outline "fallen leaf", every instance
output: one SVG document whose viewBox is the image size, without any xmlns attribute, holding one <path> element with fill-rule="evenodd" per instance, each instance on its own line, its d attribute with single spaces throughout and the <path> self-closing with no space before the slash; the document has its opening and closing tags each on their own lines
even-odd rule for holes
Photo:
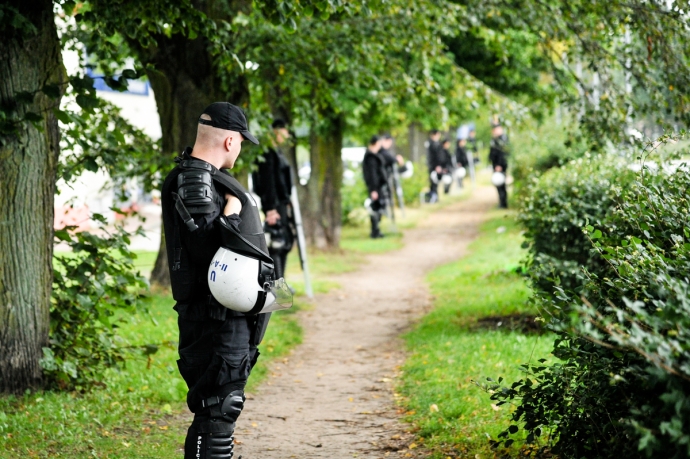
<svg viewBox="0 0 690 459">
<path fill-rule="evenodd" d="M 430 405 L 430 412 L 438 412 L 439 410 L 439 406 L 438 408 L 437 404 L 434 404 Z"/>
</svg>

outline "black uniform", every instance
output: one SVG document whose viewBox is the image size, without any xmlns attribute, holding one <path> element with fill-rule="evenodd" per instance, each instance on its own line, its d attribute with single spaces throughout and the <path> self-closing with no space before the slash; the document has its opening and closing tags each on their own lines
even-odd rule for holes
<svg viewBox="0 0 690 459">
<path fill-rule="evenodd" d="M 445 163 L 442 145 L 438 142 L 430 139 L 427 154 L 427 162 L 429 174 L 436 169 L 437 165 L 443 168 Z M 438 182 L 435 183 L 430 176 L 430 190 L 431 202 L 436 202 L 438 195 Z M 441 176 L 439 174 L 438 179 L 440 180 Z"/>
<path fill-rule="evenodd" d="M 441 159 L 442 175 L 451 174 L 454 168 L 452 157 L 449 150 L 442 145 L 441 146 Z M 452 182 L 447 184 L 444 183 L 444 193 L 448 195 Z M 441 179 L 441 177 L 438 178 Z"/>
<path fill-rule="evenodd" d="M 458 144 L 456 148 L 455 155 L 456 163 L 457 165 L 465 168 L 469 167 L 469 159 L 468 159 L 466 147 L 461 146 Z"/>
<path fill-rule="evenodd" d="M 218 219 L 222 218 L 258 247 L 265 251 L 266 245 L 256 204 L 243 187 L 226 172 L 220 171 L 205 161 L 190 156 L 192 150 L 188 148 L 177 160 L 178 166 L 166 177 L 162 190 L 162 206 L 166 245 L 175 309 L 178 314 L 179 338 L 179 353 L 178 368 L 189 389 L 187 400 L 188 407 L 195 415 L 185 443 L 185 459 L 227 457 L 228 451 L 232 454 L 232 438 L 235 422 L 243 407 L 245 386 L 251 370 L 259 355 L 257 347 L 267 326 L 270 314 L 250 316 L 224 308 L 211 295 L 206 278 L 210 262 L 221 244 L 221 231 Z M 222 216 L 226 192 L 236 196 L 242 204 L 240 215 Z M 213 174 L 222 174 L 227 187 L 212 179 Z M 188 219 L 180 213 L 178 201 L 183 203 Z"/>
<path fill-rule="evenodd" d="M 490 146 L 489 161 L 491 163 L 494 170 L 497 166 L 501 166 L 503 174 L 507 174 L 508 163 L 507 162 L 508 151 L 507 146 L 507 137 L 503 135 L 501 136 L 492 138 Z M 499 204 L 501 208 L 507 208 L 507 193 L 506 184 L 504 183 L 503 185 L 496 187 L 499 195 Z"/>
<path fill-rule="evenodd" d="M 469 159 L 468 159 L 466 147 L 460 145 L 458 140 L 456 144 L 455 159 L 456 165 L 458 168 L 461 167 L 467 169 L 469 166 Z M 462 188 L 463 186 L 463 178 L 458 176 L 457 181 L 459 187 Z"/>
<path fill-rule="evenodd" d="M 269 253 L 275 264 L 275 274 L 276 278 L 284 277 L 287 256 L 294 243 L 294 230 L 291 224 L 292 218 L 292 210 L 290 202 L 292 186 L 291 172 L 289 163 L 280 150 L 271 148 L 263 156 L 264 161 L 258 162 L 258 170 L 252 174 L 254 190 L 261 200 L 261 206 L 264 214 L 271 210 L 276 210 L 280 216 L 280 220 L 274 225 L 265 224 L 265 231 L 271 235 L 271 243 L 268 248 Z"/>
<path fill-rule="evenodd" d="M 375 238 L 381 235 L 379 227 L 380 216 L 386 205 L 384 197 L 385 189 L 387 186 L 387 177 L 385 169 L 385 158 L 379 153 L 374 153 L 367 149 L 364 156 L 362 165 L 363 167 L 363 174 L 365 183 L 370 196 L 373 191 L 378 192 L 378 199 L 372 199 L 371 209 L 375 214 L 370 216 L 371 224 L 371 237 Z"/>
</svg>

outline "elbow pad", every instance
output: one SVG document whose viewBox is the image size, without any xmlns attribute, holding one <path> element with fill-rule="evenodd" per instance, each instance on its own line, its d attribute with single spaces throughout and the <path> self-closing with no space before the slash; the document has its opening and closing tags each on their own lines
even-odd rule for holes
<svg viewBox="0 0 690 459">
<path fill-rule="evenodd" d="M 215 211 L 214 196 L 214 191 L 211 174 L 207 171 L 197 169 L 183 170 L 178 176 L 178 194 L 184 205 L 191 214 L 207 214 Z"/>
</svg>

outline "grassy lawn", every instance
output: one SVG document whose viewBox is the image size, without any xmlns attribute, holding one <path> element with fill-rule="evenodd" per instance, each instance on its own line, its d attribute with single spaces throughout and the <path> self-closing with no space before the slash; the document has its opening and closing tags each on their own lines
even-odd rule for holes
<svg viewBox="0 0 690 459">
<path fill-rule="evenodd" d="M 489 395 L 480 390 L 472 381 L 485 381 L 487 377 L 503 376 L 508 382 L 521 378 L 519 364 L 550 356 L 553 340 L 549 335 L 527 334 L 505 325 L 507 320 L 486 320 L 488 326 L 482 326 L 481 318 L 517 314 L 537 314 L 526 305 L 530 290 L 515 270 L 523 254 L 520 248 L 521 237 L 512 216 L 505 216 L 505 212 L 495 212 L 493 218 L 484 225 L 480 237 L 470 246 L 471 254 L 462 259 L 438 268 L 427 276 L 435 299 L 435 308 L 405 337 L 411 355 L 404 365 L 398 390 L 401 404 L 407 412 L 407 418 L 413 425 L 420 442 L 433 451 L 433 458 L 462 457 L 504 457 L 488 448 L 488 437 L 494 437 L 508 426 L 509 405 L 492 407 Z"/>
</svg>

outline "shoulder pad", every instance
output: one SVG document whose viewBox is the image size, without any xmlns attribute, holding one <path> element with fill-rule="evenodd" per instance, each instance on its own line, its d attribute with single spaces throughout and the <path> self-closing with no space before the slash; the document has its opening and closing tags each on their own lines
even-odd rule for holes
<svg viewBox="0 0 690 459">
<path fill-rule="evenodd" d="M 215 206 L 214 201 L 214 190 L 212 184 L 212 177 L 209 171 L 197 169 L 183 169 L 177 177 L 178 195 L 190 213 L 203 214 L 209 213 L 213 211 Z"/>
</svg>

